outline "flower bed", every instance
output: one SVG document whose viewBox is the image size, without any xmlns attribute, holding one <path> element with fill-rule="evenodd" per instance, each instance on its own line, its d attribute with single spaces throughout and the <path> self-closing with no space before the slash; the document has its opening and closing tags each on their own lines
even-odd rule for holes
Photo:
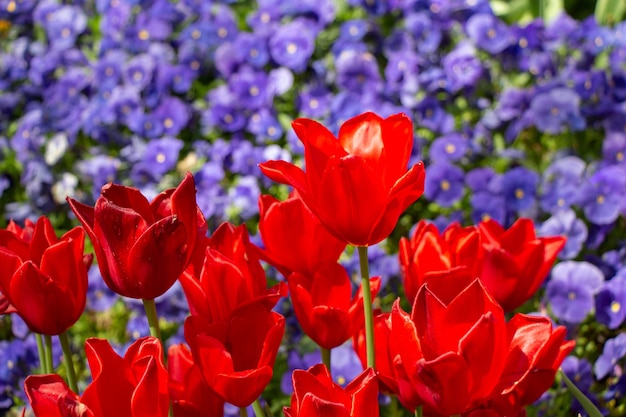
<svg viewBox="0 0 626 417">
<path fill-rule="evenodd" d="M 626 412 L 619 398 L 624 389 L 626 277 L 623 231 L 626 208 L 626 23 L 604 26 L 591 19 L 575 20 L 562 13 L 547 23 L 539 19 L 511 25 L 493 14 L 489 1 L 399 1 L 393 2 L 273 1 L 216 3 L 187 1 L 0 1 L 0 215 L 7 228 L 0 237 L 0 247 L 10 234 L 27 242 L 40 214 L 49 218 L 46 246 L 73 241 L 83 232 L 74 231 L 53 240 L 50 230 L 67 231 L 82 223 L 89 236 L 86 252 L 98 254 L 99 239 L 85 207 L 94 207 L 106 183 L 135 188 L 150 202 L 193 175 L 197 204 L 206 224 L 197 234 L 227 240 L 223 222 L 244 226 L 265 269 L 264 286 L 275 285 L 274 313 L 242 311 L 236 320 L 268 314 L 264 323 L 270 336 L 283 314 L 285 333 L 262 396 L 276 413 L 291 402 L 291 371 L 331 359 L 330 375 L 342 388 L 356 377 L 367 388 L 370 380 L 351 343 L 334 345 L 360 334 L 353 311 L 334 317 L 345 333 L 324 335 L 316 321 L 303 322 L 304 306 L 346 276 L 340 294 L 353 294 L 361 283 L 358 250 L 344 244 L 369 245 L 368 257 L 376 308 L 388 314 L 399 296 L 395 319 L 411 321 L 406 314 L 429 276 L 459 266 L 467 267 L 508 314 L 501 322 L 517 329 L 536 319 L 511 319 L 513 312 L 547 316 L 567 334 L 577 344 L 563 360 L 562 370 L 606 415 L 619 416 Z M 424 161 L 425 177 L 412 173 L 411 185 L 424 181 L 423 195 L 413 189 L 409 208 L 397 207 L 381 222 L 375 211 L 338 203 L 356 183 L 361 201 L 383 201 L 381 191 L 394 186 L 386 174 L 348 184 L 298 189 L 305 204 L 287 220 L 272 220 L 290 193 L 285 174 L 268 171 L 266 160 L 280 160 L 304 166 L 304 147 L 325 135 L 339 135 L 344 122 L 370 111 L 387 120 L 402 112 L 412 124 L 410 153 L 396 160 L 398 171 Z M 145 262 L 150 274 L 170 272 L 170 280 L 146 294 L 101 274 L 103 259 L 90 268 L 85 311 L 75 304 L 66 321 L 81 316 L 68 335 L 77 365 L 78 390 L 84 391 L 94 358 L 110 353 L 97 341 L 84 353 L 85 339 L 96 336 L 108 339 L 119 354 L 134 343 L 151 333 L 139 299 L 154 299 L 167 349 L 185 340 L 184 318 L 204 308 L 187 301 L 193 281 L 178 276 L 191 261 L 187 255 L 182 261 Z M 22 380 L 39 368 L 35 332 L 57 334 L 65 331 L 22 314 L 3 317 L 0 327 L 0 410 L 18 412 L 26 401 Z M 558 378 L 528 410 L 528 414 L 560 415 L 581 407 Z M 331 233 L 313 256 L 297 263 L 285 253 L 315 247 L 299 226 L 313 216 L 304 207 L 309 207 Z M 478 254 L 459 243 L 460 226 L 470 226 L 492 270 L 445 256 L 454 253 Z M 284 233 L 295 242 L 272 248 L 271 236 L 282 222 L 291 225 Z M 50 367 L 66 377 L 54 337 Z M 449 414 L 464 413 L 480 402 L 477 396 L 463 408 L 438 410 Z M 398 405 L 382 395 L 381 408 L 390 412 Z M 190 215 L 175 211 L 176 220 L 185 216 L 185 234 L 190 234 Z M 181 363 L 191 359 L 187 351 L 172 353 Z M 325 370 L 316 369 L 316 379 L 327 385 Z M 203 343 L 186 339 L 195 353 Z M 320 263 L 341 263 L 318 272 Z M 322 135 L 312 119 L 330 129 Z M 316 344 L 333 349 L 321 356 Z M 212 260 L 225 263 L 223 249 Z M 400 397 L 406 409 L 418 404 Z M 160 208 L 151 220 L 166 218 Z M 419 252 L 427 238 L 432 248 Z M 331 226 L 335 214 L 344 220 Z M 202 281 L 200 265 L 194 278 Z M 411 353 L 401 352 L 406 363 Z"/>
</svg>

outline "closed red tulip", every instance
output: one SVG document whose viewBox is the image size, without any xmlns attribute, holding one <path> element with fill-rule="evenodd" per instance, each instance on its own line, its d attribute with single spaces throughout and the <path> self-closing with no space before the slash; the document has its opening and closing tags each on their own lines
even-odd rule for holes
<svg viewBox="0 0 626 417">
<path fill-rule="evenodd" d="M 426 414 L 452 415 L 466 412 L 486 402 L 499 382 L 509 350 L 508 337 L 504 314 L 500 306 L 489 294 L 478 279 L 457 274 L 428 281 L 419 291 L 414 303 L 411 316 L 402 311 L 396 301 L 392 313 L 392 335 L 398 350 L 398 359 L 405 377 L 400 379 L 403 384 L 408 384 L 416 394 L 415 401 L 411 406 L 423 405 Z"/>
<path fill-rule="evenodd" d="M 265 247 L 261 251 L 264 259 L 279 270 L 285 278 L 289 277 L 293 271 L 308 275 L 312 275 L 319 265 L 337 261 L 345 248 L 346 244 L 329 233 L 296 193 L 286 200 L 281 202 L 268 195 L 262 195 L 259 199 L 260 218 L 259 223 L 259 231 Z"/>
<path fill-rule="evenodd" d="M 369 368 L 362 373 L 347 385 L 344 389 L 333 381 L 327 368 L 322 364 L 317 364 L 307 370 L 295 370 L 292 375 L 294 391 L 291 401 L 291 406 L 283 409 L 285 417 L 379 417 L 378 386 L 374 370 Z"/>
<path fill-rule="evenodd" d="M 524 304 L 539 288 L 547 276 L 558 254 L 565 245 L 566 238 L 562 236 L 546 237 L 536 237 L 535 230 L 532 220 L 525 218 L 519 218 L 507 231 L 493 219 L 481 222 L 478 227 L 481 235 L 483 264 L 480 274 L 480 278 L 486 288 L 501 305 L 506 312 L 512 311 Z"/>
<path fill-rule="evenodd" d="M 342 344 L 355 334 L 364 321 L 362 289 L 352 298 L 352 285 L 347 272 L 343 266 L 335 262 L 323 265 L 311 276 L 295 273 L 288 278 L 288 283 L 294 310 L 299 323 L 306 334 L 320 346 L 327 349 L 332 349 Z M 380 278 L 376 277 L 371 280 L 371 297 L 375 297 L 380 287 Z"/>
<path fill-rule="evenodd" d="M 206 384 L 224 400 L 239 407 L 247 407 L 259 397 L 272 378 L 275 359 L 283 337 L 285 321 L 281 315 L 269 309 L 260 301 L 241 306 L 234 310 L 227 319 L 210 323 L 199 316 L 189 316 L 185 322 L 185 338 L 190 346 L 194 362 L 198 367 Z"/>
<path fill-rule="evenodd" d="M 116 416 L 139 417 L 166 417 L 169 409 L 168 374 L 163 364 L 161 344 L 156 338 L 146 337 L 137 340 L 131 345 L 123 358 L 117 355 L 105 339 L 88 338 L 85 344 L 87 358 L 93 378 L 81 397 L 71 391 L 62 379 L 56 375 L 29 376 L 24 383 L 25 390 L 36 417 L 105 417 Z"/>
<path fill-rule="evenodd" d="M 260 164 L 261 171 L 273 181 L 293 186 L 306 204 L 326 228 L 339 239 L 352 245 L 365 246 L 376 244 L 386 238 L 393 230 L 401 213 L 423 193 L 425 174 L 422 162 L 416 164 L 407 171 L 414 140 L 413 126 L 410 119 L 404 114 L 397 114 L 384 119 L 373 113 L 364 113 L 345 122 L 340 128 L 337 139 L 326 127 L 313 120 L 300 118 L 292 123 L 293 128 L 304 146 L 306 171 L 286 161 L 270 161 Z"/>
<path fill-rule="evenodd" d="M 93 208 L 68 197 L 68 202 L 73 211 L 86 230 L 93 244 L 101 274 L 106 284 L 115 292 L 126 297 L 141 299 L 153 299 L 163 294 L 172 286 L 188 265 L 192 257 L 197 240 L 206 233 L 207 227 L 205 220 L 196 203 L 193 177 L 189 172 L 177 188 L 166 190 L 150 202 L 137 189 L 116 184 L 106 184 Z"/>
<path fill-rule="evenodd" d="M 200 371 L 193 361 L 191 351 L 183 344 L 171 345 L 168 351 L 169 389 L 174 413 L 174 417 L 221 417 L 224 413 L 224 400 L 211 391 L 209 387 L 204 382 Z"/>
<path fill-rule="evenodd" d="M 542 394 L 552 386 L 556 373 L 564 359 L 575 348 L 575 341 L 565 341 L 567 329 L 561 326 L 554 328 L 550 318 L 517 314 L 507 324 L 507 329 L 511 342 L 503 374 L 498 385 L 494 391 L 494 396 L 488 403 L 489 408 L 498 411 L 499 415 L 514 416 L 521 414 L 526 406 L 531 404 L 540 398 Z"/>
<path fill-rule="evenodd" d="M 454 223 L 447 227 L 445 231 L 440 234 L 436 226 L 432 223 L 420 221 L 410 239 L 401 238 L 399 244 L 399 258 L 406 297 L 412 303 L 420 287 L 429 279 L 436 276 L 440 273 L 446 273 L 449 269 L 459 267 L 467 268 L 471 275 L 478 276 L 481 267 L 480 236 L 476 227 L 461 227 L 458 223 Z"/>
<path fill-rule="evenodd" d="M 56 374 L 49 374 L 45 375 L 31 375 L 26 378 L 24 382 L 24 388 L 27 398 L 36 417 L 97 417 L 85 404 L 81 403 L 79 396 L 71 390 L 62 378 Z"/>
<path fill-rule="evenodd" d="M 58 239 L 55 231 L 47 218 L 42 216 L 38 220 L 32 232 L 32 237 L 21 237 L 17 234 L 9 238 L 5 232 L 2 241 L 8 245 L 0 247 L 0 290 L 4 296 L 0 303 L 3 313 L 17 312 L 33 332 L 49 335 L 57 335 L 63 333 L 78 320 L 85 308 L 88 279 L 87 273 L 93 256 L 84 256 L 84 230 L 80 227 L 73 228 Z"/>
<path fill-rule="evenodd" d="M 287 295 L 287 285 L 282 282 L 268 289 L 265 272 L 260 263 L 256 250 L 249 241 L 248 233 L 244 225 L 235 227 L 228 223 L 223 223 L 207 241 L 208 245 L 205 249 L 205 255 L 202 265 L 187 269 L 180 279 L 181 284 L 185 293 L 192 315 L 198 315 L 210 323 L 227 319 L 232 312 L 241 305 L 263 299 L 270 310 L 279 299 Z M 198 269 L 200 273 L 196 276 Z"/>
<path fill-rule="evenodd" d="M 29 246 L 36 224 L 29 219 L 25 219 L 25 224 L 23 228 L 11 220 L 8 224 L 6 229 L 0 229 L 0 247 L 5 248 L 19 256 L 22 259 L 27 259 Z M 6 297 L 3 295 L 0 287 L 0 314 L 8 314 L 17 312 L 15 309 L 10 303 Z"/>
</svg>

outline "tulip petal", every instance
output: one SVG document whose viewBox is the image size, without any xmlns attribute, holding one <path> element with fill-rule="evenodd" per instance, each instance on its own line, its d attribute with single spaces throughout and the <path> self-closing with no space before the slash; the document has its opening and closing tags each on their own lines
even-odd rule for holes
<svg viewBox="0 0 626 417">
<path fill-rule="evenodd" d="M 431 409 L 440 415 L 453 415 L 465 412 L 471 405 L 471 392 L 468 388 L 473 386 L 472 376 L 467 364 L 463 358 L 452 352 L 448 352 L 432 361 L 419 360 L 417 364 L 416 375 L 418 383 L 413 385 L 417 393 L 424 402 L 426 410 Z"/>
<path fill-rule="evenodd" d="M 382 155 L 383 163 L 386 168 L 385 177 L 383 181 L 386 186 L 391 188 L 396 181 L 406 173 L 414 142 L 414 138 L 413 125 L 411 119 L 405 114 L 399 113 L 382 120 L 381 134 L 384 147 Z"/>
<path fill-rule="evenodd" d="M 311 209 L 317 214 L 321 221 L 336 237 L 356 246 L 364 246 L 376 243 L 370 240 L 370 236 L 373 226 L 378 224 L 381 217 L 385 211 L 387 200 L 387 191 L 383 189 L 379 178 L 368 166 L 365 160 L 357 156 L 349 155 L 342 158 L 331 158 L 319 188 L 325 192 L 317 198 L 317 212 L 312 206 Z"/>
<path fill-rule="evenodd" d="M 311 393 L 306 393 L 304 396 L 299 408 L 298 417 L 315 417 L 319 416 L 330 417 L 340 417 L 361 416 L 358 414 L 351 414 L 349 409 L 344 404 L 333 402 L 323 398 L 318 397 Z"/>
<path fill-rule="evenodd" d="M 141 377 L 137 383 L 135 390 L 131 399 L 131 411 L 133 417 L 163 417 L 167 416 L 169 408 L 168 374 L 162 364 L 159 366 L 158 361 L 160 357 L 146 357 L 147 363 Z"/>
<path fill-rule="evenodd" d="M 31 375 L 26 378 L 24 382 L 24 389 L 33 410 L 35 416 L 56 417 L 93 417 L 94 415 L 80 400 L 77 394 L 71 391 L 65 382 L 59 375 L 53 374 L 47 375 Z"/>
<path fill-rule="evenodd" d="M 101 188 L 101 198 L 105 199 L 118 207 L 132 210 L 139 214 L 148 224 L 152 223 L 157 219 L 154 219 L 152 210 L 149 202 L 145 196 L 138 189 L 113 183 L 108 183 Z"/>
<path fill-rule="evenodd" d="M 138 239 L 130 251 L 128 258 L 128 273 L 133 282 L 129 283 L 128 295 L 134 298 L 153 299 L 165 293 L 175 282 L 187 266 L 187 255 L 188 251 L 187 236 L 185 225 L 174 217 L 168 217 L 160 220 L 149 227 Z"/>
<path fill-rule="evenodd" d="M 259 167 L 263 174 L 272 180 L 279 183 L 293 186 L 300 194 L 303 200 L 308 206 L 311 199 L 311 193 L 307 176 L 302 169 L 288 162 L 280 160 L 272 160 L 259 164 Z"/>
<path fill-rule="evenodd" d="M 382 129 L 383 119 L 375 113 L 367 112 L 350 119 L 343 123 L 340 127 L 338 137 L 339 143 L 349 154 L 361 157 L 370 165 L 372 169 L 384 175 L 384 165 L 385 161 L 381 161 L 381 157 L 384 151 L 384 141 Z"/>
</svg>

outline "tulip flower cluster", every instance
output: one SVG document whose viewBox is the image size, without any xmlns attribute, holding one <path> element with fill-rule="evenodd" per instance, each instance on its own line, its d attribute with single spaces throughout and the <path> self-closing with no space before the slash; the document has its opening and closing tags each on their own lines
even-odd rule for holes
<svg viewBox="0 0 626 417">
<path fill-rule="evenodd" d="M 30 375 L 23 384 L 35 416 L 209 417 L 223 415 L 226 402 L 245 410 L 251 404 L 257 417 L 267 416 L 259 401 L 275 373 L 275 362 L 285 334 L 286 318 L 275 310 L 279 300 L 289 296 L 300 328 L 320 347 L 322 363 L 293 373 L 293 395 L 284 416 L 378 417 L 380 392 L 396 397 L 407 410 L 435 416 L 519 416 L 552 385 L 557 369 L 574 347 L 563 326 L 554 328 L 548 317 L 517 314 L 506 317 L 536 292 L 566 241 L 561 237 L 536 237 L 531 221 L 520 220 L 507 230 L 491 219 L 466 229 L 453 224 L 440 235 L 433 226 L 421 221 L 410 239 L 402 238 L 400 252 L 406 296 L 413 309 L 405 313 L 398 297 L 391 311 L 373 313 L 382 278 L 369 276 L 366 249 L 389 236 L 403 211 L 423 193 L 426 173 L 421 161 L 408 168 L 414 132 L 410 118 L 400 114 L 384 118 L 367 112 L 343 123 L 337 137 L 316 121 L 298 118 L 292 126 L 304 145 L 306 170 L 284 161 L 269 161 L 260 165 L 263 172 L 273 180 L 293 186 L 294 190 L 284 202 L 266 194 L 259 199 L 261 245 L 252 243 L 245 225 L 222 224 L 208 236 L 208 224 L 197 204 L 194 177 L 189 172 L 177 187 L 164 191 L 150 201 L 137 189 L 117 184 L 105 185 L 93 208 L 68 197 L 68 202 L 81 225 L 58 238 L 47 217 L 21 227 L 13 223 L 0 233 L 0 312 L 20 314 L 32 331 L 48 336 L 64 334 L 78 320 L 85 306 L 87 274 L 93 256 L 84 254 L 84 233 L 90 238 L 104 284 L 121 296 L 143 300 L 152 335 L 135 341 L 121 357 L 105 339 L 88 338 L 84 346 L 92 378 L 81 394 L 72 371 L 72 356 L 64 349 L 69 385 L 53 371 L 50 360 L 42 375 Z M 184 343 L 163 347 L 154 300 L 179 281 L 191 313 L 184 321 Z M 329 352 L 351 340 L 365 370 L 344 387 L 332 380 Z M 354 292 L 350 276 L 339 260 L 347 245 L 357 246 L 361 268 L 361 288 Z M 274 266 L 283 278 L 271 286 L 264 265 Z M 42 347 L 42 363 L 49 352 L 48 343 Z"/>
</svg>

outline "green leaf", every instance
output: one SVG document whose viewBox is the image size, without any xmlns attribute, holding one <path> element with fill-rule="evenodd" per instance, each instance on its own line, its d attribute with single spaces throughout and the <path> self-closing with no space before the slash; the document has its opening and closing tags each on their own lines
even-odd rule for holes
<svg viewBox="0 0 626 417">
<path fill-rule="evenodd" d="M 588 398 L 577 388 L 561 369 L 559 369 L 559 373 L 568 388 L 572 394 L 579 402 L 585 410 L 588 413 L 589 417 L 602 417 L 602 414 Z"/>
<path fill-rule="evenodd" d="M 596 20 L 601 24 L 606 25 L 611 25 L 615 23 L 620 21 L 624 15 L 626 11 L 626 2 L 623 0 L 597 0 L 596 4 L 595 13 Z"/>
</svg>

